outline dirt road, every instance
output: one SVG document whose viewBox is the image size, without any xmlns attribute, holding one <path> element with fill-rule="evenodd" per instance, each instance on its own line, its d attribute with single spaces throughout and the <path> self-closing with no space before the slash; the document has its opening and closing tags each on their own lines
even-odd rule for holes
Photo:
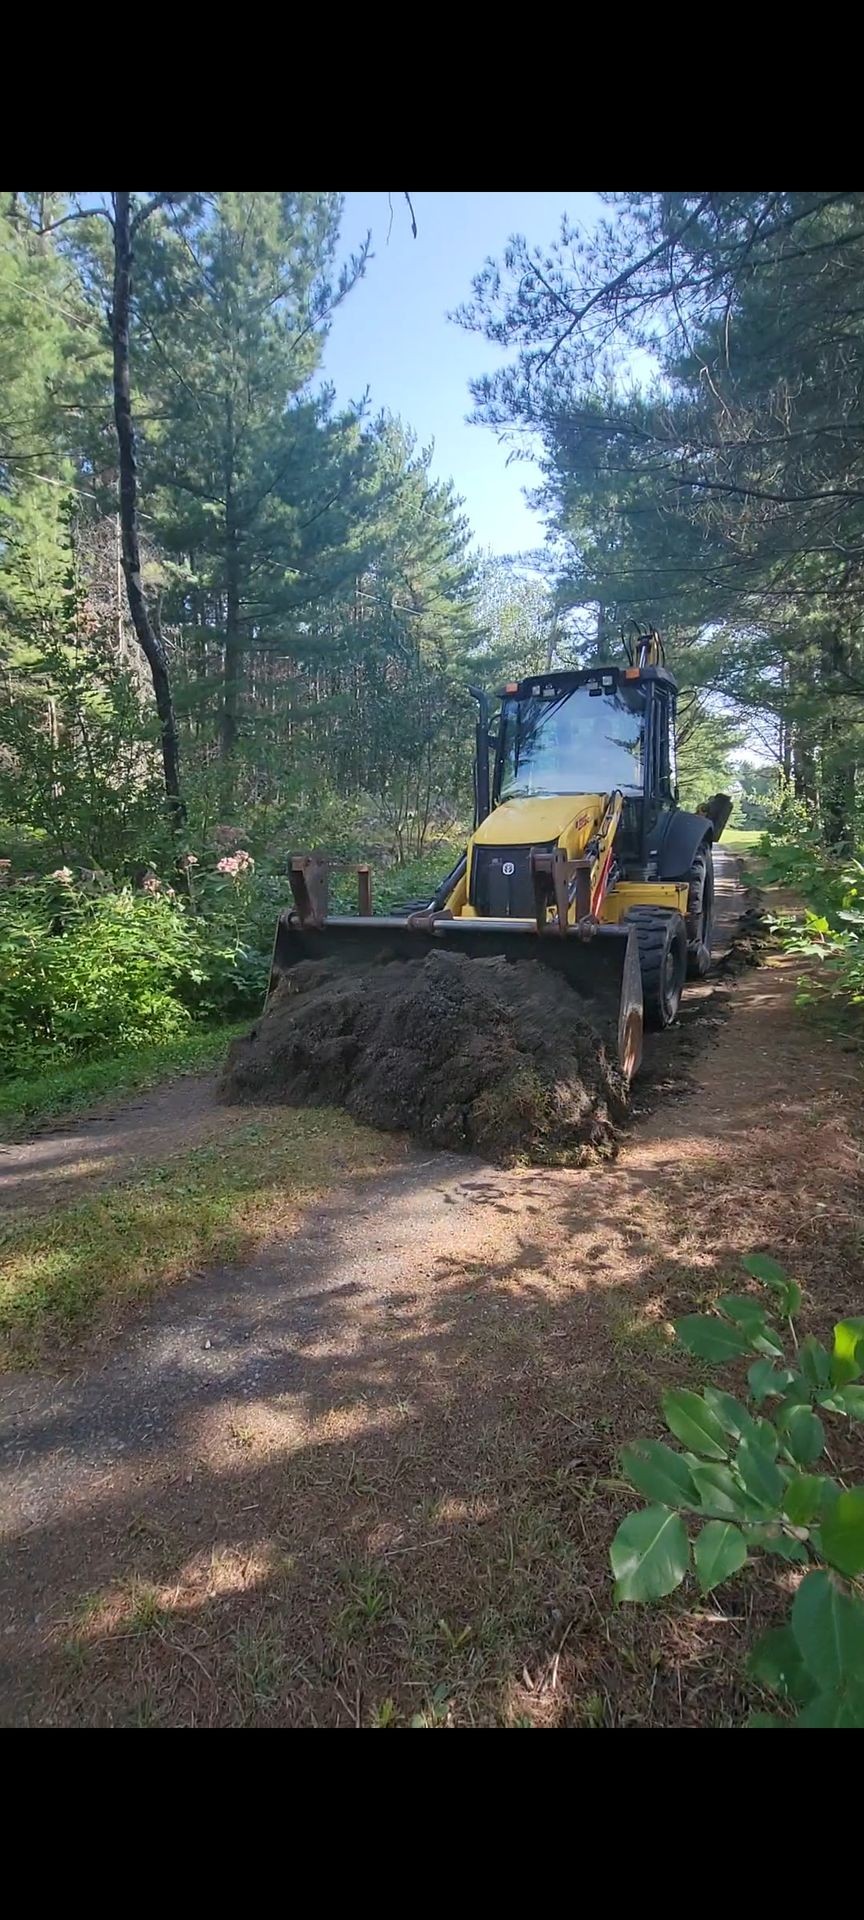
<svg viewBox="0 0 864 1920">
<path fill-rule="evenodd" d="M 814 1327 L 861 1303 L 862 1103 L 856 1064 L 838 1047 L 826 1048 L 794 1010 L 795 967 L 775 962 L 705 1006 L 687 1065 L 673 1047 L 665 1092 L 658 1086 L 613 1167 L 577 1172 L 498 1172 L 456 1156 L 414 1152 L 374 1179 L 350 1183 L 242 1267 L 207 1273 L 161 1296 L 77 1374 L 6 1377 L 0 1430 L 5 1548 L 0 1586 L 0 1717 L 8 1723 L 271 1724 L 700 1724 L 725 1721 L 741 1707 L 741 1607 L 771 1610 L 771 1591 L 757 1589 L 723 1607 L 680 1597 L 661 1612 L 610 1611 L 607 1543 L 627 1502 L 609 1481 L 621 1441 L 656 1428 L 657 1391 L 686 1366 L 667 1341 L 670 1317 L 709 1301 L 749 1248 L 770 1247 L 808 1286 Z M 120 1122 L 75 1129 L 64 1161 L 57 1135 L 17 1169 L 41 1193 L 89 1154 L 92 1179 L 133 1151 Z M 206 1090 L 199 1089 L 194 1126 L 209 1126 Z M 735 909 L 733 866 L 723 874 L 727 913 Z"/>
</svg>

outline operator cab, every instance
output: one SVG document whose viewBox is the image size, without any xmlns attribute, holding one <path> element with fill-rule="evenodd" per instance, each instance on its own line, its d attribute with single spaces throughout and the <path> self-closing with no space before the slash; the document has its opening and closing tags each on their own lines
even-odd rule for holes
<svg viewBox="0 0 864 1920">
<path fill-rule="evenodd" d="M 665 666 L 640 667 L 601 667 L 533 676 L 504 688 L 497 735 L 491 799 L 493 807 L 507 800 L 552 795 L 621 792 L 625 801 L 618 846 L 619 858 L 629 866 L 645 867 L 658 816 L 678 804 L 674 741 L 677 685 Z"/>
</svg>

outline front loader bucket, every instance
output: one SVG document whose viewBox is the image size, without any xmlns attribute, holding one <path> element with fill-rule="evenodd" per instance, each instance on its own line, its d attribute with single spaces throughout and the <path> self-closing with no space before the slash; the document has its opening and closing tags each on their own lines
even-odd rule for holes
<svg viewBox="0 0 864 1920">
<path fill-rule="evenodd" d="M 631 928 L 611 925 L 597 927 L 587 939 L 572 926 L 563 937 L 556 929 L 540 932 L 535 920 L 455 918 L 436 918 L 422 927 L 397 918 L 333 916 L 320 925 L 301 925 L 290 910 L 281 913 L 277 926 L 268 995 L 287 971 L 302 960 L 337 960 L 340 966 L 369 966 L 395 960 L 418 959 L 443 948 L 475 957 L 501 956 L 515 964 L 530 958 L 558 970 L 586 1003 L 586 1012 L 609 1032 L 610 1044 L 620 1067 L 629 1080 L 638 1070 L 642 1055 L 643 1000 L 636 934 Z"/>
</svg>

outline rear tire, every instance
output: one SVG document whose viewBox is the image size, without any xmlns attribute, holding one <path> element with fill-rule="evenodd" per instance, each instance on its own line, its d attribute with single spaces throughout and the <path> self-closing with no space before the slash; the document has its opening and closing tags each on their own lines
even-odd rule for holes
<svg viewBox="0 0 864 1920">
<path fill-rule="evenodd" d="M 715 891 L 712 846 L 706 843 L 699 848 L 690 870 L 686 925 L 688 948 L 687 974 L 689 978 L 701 978 L 707 974 L 711 966 Z"/>
<path fill-rule="evenodd" d="M 688 949 L 686 923 L 678 912 L 644 906 L 630 909 L 623 922 L 634 927 L 637 937 L 646 1026 L 656 1029 L 667 1028 L 677 1017 L 687 970 Z"/>
</svg>

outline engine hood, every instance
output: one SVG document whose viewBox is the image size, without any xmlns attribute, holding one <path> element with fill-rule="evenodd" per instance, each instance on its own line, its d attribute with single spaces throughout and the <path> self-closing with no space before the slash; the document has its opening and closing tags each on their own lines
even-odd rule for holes
<svg viewBox="0 0 864 1920">
<path fill-rule="evenodd" d="M 566 832 L 574 852 L 584 844 L 601 818 L 605 807 L 605 796 L 595 794 L 519 797 L 504 801 L 490 813 L 474 832 L 473 842 L 480 847 L 514 847 L 535 845 L 557 841 Z"/>
</svg>

